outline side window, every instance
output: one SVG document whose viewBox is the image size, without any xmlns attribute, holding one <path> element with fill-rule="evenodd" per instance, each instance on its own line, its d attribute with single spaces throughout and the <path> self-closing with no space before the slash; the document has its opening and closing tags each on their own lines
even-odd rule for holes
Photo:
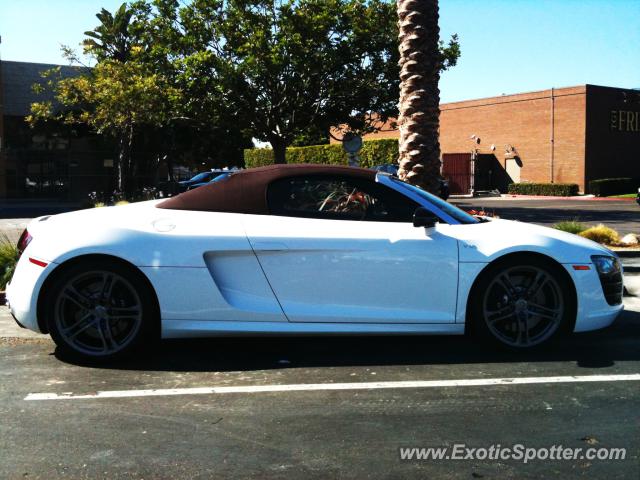
<svg viewBox="0 0 640 480">
<path fill-rule="evenodd" d="M 300 176 L 277 180 L 270 185 L 267 193 L 270 212 L 275 215 L 328 219 L 398 222 L 411 222 L 417 203 L 384 186 L 364 180 L 346 177 L 324 176 Z"/>
</svg>

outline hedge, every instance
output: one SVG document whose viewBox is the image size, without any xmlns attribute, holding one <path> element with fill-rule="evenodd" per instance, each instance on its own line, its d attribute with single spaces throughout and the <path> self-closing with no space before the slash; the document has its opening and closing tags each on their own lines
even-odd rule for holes
<svg viewBox="0 0 640 480">
<path fill-rule="evenodd" d="M 331 144 L 303 147 L 288 147 L 286 153 L 287 164 L 301 163 L 347 165 L 348 159 L 341 144 Z M 398 143 L 397 138 L 365 141 L 359 154 L 361 167 L 369 168 L 378 165 L 396 163 L 398 156 Z M 274 164 L 273 150 L 269 149 L 245 149 L 244 154 L 245 167 L 250 168 Z"/>
<path fill-rule="evenodd" d="M 578 184 L 568 183 L 511 183 L 508 188 L 508 193 L 512 194 L 531 195 L 554 196 L 573 196 L 578 194 L 579 190 Z"/>
<path fill-rule="evenodd" d="M 606 179 L 600 179 L 589 181 L 589 192 L 597 196 L 609 196 L 622 194 L 635 193 L 640 185 L 640 180 L 635 180 L 631 178 L 610 178 Z"/>
</svg>

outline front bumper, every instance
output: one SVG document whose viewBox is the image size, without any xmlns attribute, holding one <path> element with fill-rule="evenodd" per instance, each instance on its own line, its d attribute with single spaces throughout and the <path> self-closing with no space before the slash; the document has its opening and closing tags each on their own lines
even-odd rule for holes
<svg viewBox="0 0 640 480">
<path fill-rule="evenodd" d="M 574 332 L 581 332 L 595 330 L 607 327 L 612 324 L 619 315 L 625 309 L 622 303 L 615 305 L 610 305 L 605 297 L 601 281 L 595 268 L 592 264 L 590 270 L 574 270 L 571 265 L 564 265 L 574 281 L 577 294 L 578 308 Z"/>
</svg>

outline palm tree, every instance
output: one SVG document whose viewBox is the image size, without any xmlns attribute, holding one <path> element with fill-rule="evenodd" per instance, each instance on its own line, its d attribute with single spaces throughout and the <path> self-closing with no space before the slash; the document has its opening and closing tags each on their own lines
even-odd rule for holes
<svg viewBox="0 0 640 480">
<path fill-rule="evenodd" d="M 103 60 L 107 59 L 114 60 L 125 63 L 130 57 L 133 40 L 130 32 L 130 28 L 133 15 L 133 10 L 129 9 L 124 2 L 114 14 L 103 8 L 96 16 L 101 23 L 91 31 L 86 31 L 85 34 L 88 38 L 83 41 L 85 52 L 94 54 L 98 60 Z"/>
<path fill-rule="evenodd" d="M 399 178 L 433 192 L 437 192 L 440 175 L 440 149 L 438 136 L 439 124 L 439 90 L 438 85 L 443 59 L 439 46 L 438 7 L 438 0 L 397 0 L 400 60 L 400 93 L 398 125 L 400 130 L 399 151 Z"/>
</svg>

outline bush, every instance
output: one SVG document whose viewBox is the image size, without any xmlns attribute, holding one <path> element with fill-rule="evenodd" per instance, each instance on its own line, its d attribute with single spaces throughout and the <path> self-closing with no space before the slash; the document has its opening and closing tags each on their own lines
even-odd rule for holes
<svg viewBox="0 0 640 480">
<path fill-rule="evenodd" d="M 589 182 L 589 192 L 599 197 L 604 196 L 608 196 L 632 193 L 636 192 L 638 187 L 640 187 L 640 180 L 635 180 L 631 178 L 610 178 L 608 179 L 603 179 L 593 180 Z"/>
<path fill-rule="evenodd" d="M 553 225 L 553 228 L 570 233 L 575 234 L 579 234 L 587 229 L 587 227 L 581 223 L 576 220 L 572 220 L 566 221 L 559 222 Z"/>
<path fill-rule="evenodd" d="M 343 150 L 341 145 L 334 145 L 328 144 L 322 145 L 303 147 L 292 147 L 288 148 L 286 153 L 287 163 L 297 164 L 298 163 L 323 164 L 338 165 L 347 165 L 347 156 Z"/>
<path fill-rule="evenodd" d="M 579 191 L 579 187 L 577 184 L 569 183 L 511 183 L 508 188 L 508 193 L 513 194 L 551 196 L 572 196 L 577 195 Z"/>
<path fill-rule="evenodd" d="M 615 245 L 619 243 L 619 236 L 616 231 L 601 224 L 594 227 L 589 228 L 578 234 L 583 237 L 594 241 L 601 244 L 610 245 Z"/>
<path fill-rule="evenodd" d="M 348 165 L 348 158 L 341 144 L 329 144 L 304 147 L 288 147 L 286 153 L 287 163 L 293 164 L 300 163 L 342 165 Z M 395 138 L 365 141 L 359 154 L 361 167 L 368 168 L 378 165 L 396 163 L 398 156 L 398 142 Z M 269 149 L 245 149 L 244 153 L 245 167 L 250 168 L 269 165 L 274 163 L 273 151 Z"/>
<path fill-rule="evenodd" d="M 4 289 L 11 279 L 18 259 L 18 253 L 16 244 L 9 239 L 5 234 L 0 239 L 0 290 L 4 290 Z"/>
<path fill-rule="evenodd" d="M 244 149 L 244 162 L 246 168 L 252 168 L 270 165 L 274 163 L 274 158 L 272 149 L 268 148 L 254 148 L 250 149 Z"/>
<path fill-rule="evenodd" d="M 398 161 L 399 151 L 399 144 L 397 139 L 383 139 L 377 140 L 365 141 L 359 154 L 360 156 L 360 165 L 367 168 L 379 165 L 394 164 Z"/>
</svg>

